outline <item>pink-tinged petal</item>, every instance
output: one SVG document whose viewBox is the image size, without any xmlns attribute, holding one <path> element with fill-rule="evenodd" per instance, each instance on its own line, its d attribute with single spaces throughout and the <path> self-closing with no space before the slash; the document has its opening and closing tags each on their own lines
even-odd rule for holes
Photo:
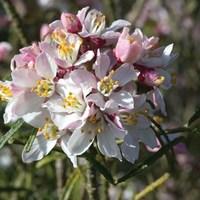
<svg viewBox="0 0 200 200">
<path fill-rule="evenodd" d="M 134 107 L 134 101 L 132 95 L 128 92 L 121 90 L 123 91 L 113 93 L 111 94 L 110 99 L 112 99 L 115 103 L 124 108 L 131 109 L 135 108 Z"/>
<path fill-rule="evenodd" d="M 73 167 L 77 168 L 77 157 L 72 155 L 71 154 L 68 148 L 68 145 L 67 144 L 70 137 L 70 135 L 68 134 L 63 135 L 60 139 L 60 145 L 65 154 L 68 156 L 71 161 L 73 165 Z"/>
<path fill-rule="evenodd" d="M 156 109 L 161 111 L 164 116 L 167 116 L 166 107 L 164 99 L 162 94 L 158 88 L 155 88 L 154 90 L 149 93 L 148 94 L 148 98 L 154 105 Z"/>
<path fill-rule="evenodd" d="M 124 20 L 120 19 L 115 21 L 110 25 L 111 26 L 107 28 L 106 31 L 115 31 L 122 28 L 127 26 L 131 26 L 131 23 L 126 20 Z"/>
<path fill-rule="evenodd" d="M 132 65 L 126 63 L 122 65 L 117 69 L 112 77 L 112 79 L 118 81 L 119 85 L 122 86 L 126 84 L 131 81 L 136 80 L 137 80 L 137 74 Z"/>
<path fill-rule="evenodd" d="M 78 60 L 74 63 L 74 66 L 80 66 L 80 65 L 92 60 L 93 59 L 95 55 L 93 51 L 87 51 L 86 53 L 82 54 Z"/>
<path fill-rule="evenodd" d="M 133 96 L 134 100 L 134 107 L 135 109 L 139 109 L 139 108 L 143 107 L 146 102 L 146 98 L 147 99 L 145 94 L 141 94 L 143 95 L 135 95 Z"/>
<path fill-rule="evenodd" d="M 92 89 L 96 89 L 97 85 L 95 76 L 90 72 L 83 69 L 77 69 L 79 70 L 75 70 L 71 72 L 70 76 L 72 80 L 82 88 L 84 95 L 86 95 L 90 93 Z"/>
<path fill-rule="evenodd" d="M 77 16 L 82 24 L 84 24 L 85 17 L 87 12 L 89 8 L 88 6 L 86 7 L 85 7 L 79 11 L 78 10 Z"/>
<path fill-rule="evenodd" d="M 50 24 L 49 23 L 49 27 L 53 30 L 57 29 L 58 28 L 63 29 L 64 28 L 61 22 L 61 20 L 56 20 Z"/>
<path fill-rule="evenodd" d="M 82 132 L 81 129 L 76 129 L 73 133 L 71 137 L 69 139 L 67 144 L 69 152 L 73 155 L 80 155 L 84 153 L 84 152 L 88 150 L 92 143 L 93 143 L 95 136 L 93 132 L 91 133 Z"/>
<path fill-rule="evenodd" d="M 107 73 L 109 70 L 111 66 L 110 67 L 110 63 L 111 65 L 110 60 L 108 55 L 104 53 L 100 53 L 100 51 L 98 51 L 97 55 L 97 59 L 94 66 L 96 76 L 100 79 L 102 79 L 105 75 L 106 77 Z"/>
<path fill-rule="evenodd" d="M 106 45 L 116 45 L 117 42 L 120 35 L 120 34 L 121 33 L 112 31 L 108 31 L 104 33 L 101 35 L 101 38 L 106 40 Z"/>
<path fill-rule="evenodd" d="M 50 117 L 49 113 L 45 110 L 43 110 L 39 112 L 35 112 L 29 113 L 23 116 L 23 120 L 28 124 L 36 128 L 40 128 L 43 127 L 44 123 L 45 124 L 47 118 L 51 118 Z"/>
<path fill-rule="evenodd" d="M 99 93 L 94 93 L 90 94 L 87 98 L 87 101 L 90 102 L 94 103 L 94 104 L 100 108 L 103 108 L 105 104 L 105 102 L 103 96 Z"/>
<path fill-rule="evenodd" d="M 121 149 L 123 157 L 128 161 L 132 163 L 133 163 L 138 159 L 139 155 L 139 144 L 137 138 L 135 138 L 129 134 L 125 136 L 124 142 L 121 146 Z"/>
<path fill-rule="evenodd" d="M 40 160 L 45 156 L 53 149 L 57 142 L 57 140 L 46 140 L 43 135 L 44 134 L 41 134 L 37 136 L 33 143 L 29 152 L 26 152 L 25 148 L 22 153 L 22 158 L 23 162 L 28 163 L 30 163 L 34 161 Z"/>
<path fill-rule="evenodd" d="M 60 96 L 56 95 L 53 96 L 46 102 L 42 105 L 42 107 L 47 108 L 50 112 L 54 112 L 59 113 L 66 112 L 66 108 L 65 110 L 63 99 Z"/>
<path fill-rule="evenodd" d="M 106 125 L 105 131 L 97 135 L 97 144 L 99 149 L 102 154 L 108 157 L 113 157 L 117 158 L 121 161 L 122 159 L 120 151 L 118 145 L 116 143 L 114 136 L 111 132 L 109 128 Z"/>
<path fill-rule="evenodd" d="M 29 113 L 35 112 L 39 112 L 41 109 L 41 104 L 43 103 L 44 99 L 44 98 L 39 97 L 33 93 L 29 92 L 25 92 L 16 97 L 15 102 L 15 103 L 12 110 L 17 116 L 22 116 Z"/>
<path fill-rule="evenodd" d="M 154 131 L 150 128 L 146 128 L 148 129 L 138 129 L 137 131 L 137 135 L 141 142 L 143 142 L 143 143 L 151 148 L 155 148 L 159 146 L 158 145 L 156 137 Z"/>
<path fill-rule="evenodd" d="M 41 78 L 36 72 L 34 69 L 27 69 L 23 68 L 19 68 L 12 71 L 11 76 L 12 76 L 13 84 L 17 86 L 27 88 L 31 88 L 35 86 L 38 79 L 39 81 Z"/>
<path fill-rule="evenodd" d="M 56 76 L 57 70 L 57 66 L 54 60 L 55 59 L 52 59 L 49 55 L 45 53 L 42 53 L 37 57 L 35 66 L 36 68 L 37 73 L 42 77 L 46 78 L 47 79 L 51 79 L 51 80 Z"/>
<path fill-rule="evenodd" d="M 137 124 L 135 126 L 136 129 L 146 129 L 150 127 L 151 123 L 145 116 L 141 115 L 140 114 L 137 118 Z"/>
<path fill-rule="evenodd" d="M 54 123 L 59 129 L 60 130 L 67 129 L 65 128 L 74 129 L 80 127 L 82 125 L 81 116 L 77 113 L 68 114 L 64 113 L 49 113 L 51 114 L 51 118 Z"/>
<path fill-rule="evenodd" d="M 5 125 L 6 124 L 9 123 L 14 122 L 20 117 L 18 116 L 13 112 L 13 108 L 14 108 L 16 101 L 15 103 L 15 99 L 14 99 L 9 102 L 8 103 L 5 109 L 5 112 L 3 116 L 4 120 Z"/>
<path fill-rule="evenodd" d="M 43 52 L 47 53 L 50 57 L 55 58 L 56 58 L 57 54 L 56 46 L 55 46 L 52 44 L 46 42 L 42 42 L 40 43 L 39 44 L 40 48 Z"/>
</svg>

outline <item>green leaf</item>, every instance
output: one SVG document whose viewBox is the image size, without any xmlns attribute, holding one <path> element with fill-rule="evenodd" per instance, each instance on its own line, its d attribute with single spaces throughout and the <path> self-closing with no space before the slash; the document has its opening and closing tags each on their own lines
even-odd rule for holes
<svg viewBox="0 0 200 200">
<path fill-rule="evenodd" d="M 63 195 L 62 196 L 61 200 L 69 200 L 72 192 L 76 184 L 79 180 L 81 176 L 80 170 L 79 169 L 75 169 L 77 170 L 74 170 L 70 177 L 68 179 L 64 187 Z"/>
<path fill-rule="evenodd" d="M 34 128 L 26 143 L 24 147 L 24 150 L 22 151 L 29 152 L 36 137 L 35 129 Z"/>
<path fill-rule="evenodd" d="M 200 107 L 198 107 L 196 111 L 189 120 L 188 123 L 189 126 L 195 121 L 199 118 L 200 118 Z"/>
<path fill-rule="evenodd" d="M 12 126 L 8 132 L 0 138 L 0 149 L 3 148 L 3 147 L 6 143 L 18 130 L 23 124 L 24 122 L 21 120 L 19 120 L 13 125 Z"/>
<path fill-rule="evenodd" d="M 183 137 L 178 137 L 180 138 L 177 138 L 172 141 L 164 146 L 157 152 L 152 155 L 142 162 L 135 165 L 132 170 L 128 172 L 128 173 L 117 180 L 115 184 L 117 184 L 125 181 L 130 178 L 139 174 L 145 170 L 143 169 L 147 169 L 146 168 L 154 163 L 170 150 L 173 146 L 183 141 Z"/>
<path fill-rule="evenodd" d="M 107 180 L 108 181 L 112 184 L 114 184 L 114 180 L 111 173 L 110 174 L 109 170 L 98 161 L 94 158 L 94 156 L 88 153 L 85 153 L 84 155 L 87 160 L 93 164 L 91 165 L 95 165 L 94 166 L 99 172 L 100 173 L 104 176 Z"/>
<path fill-rule="evenodd" d="M 47 165 L 51 162 L 56 161 L 59 157 L 59 159 L 63 159 L 67 157 L 65 155 L 58 152 L 53 153 L 53 151 L 51 154 L 45 157 L 41 160 L 37 162 L 36 167 L 37 168 L 41 168 Z"/>
</svg>

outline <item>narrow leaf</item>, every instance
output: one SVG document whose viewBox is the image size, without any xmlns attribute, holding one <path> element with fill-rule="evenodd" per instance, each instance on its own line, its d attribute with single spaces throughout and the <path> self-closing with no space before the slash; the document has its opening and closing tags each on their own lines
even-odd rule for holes
<svg viewBox="0 0 200 200">
<path fill-rule="evenodd" d="M 151 156 L 142 162 L 136 165 L 135 166 L 135 167 L 125 175 L 120 178 L 116 181 L 116 184 L 123 182 L 132 177 L 141 173 L 145 169 L 149 166 L 153 164 L 154 163 L 165 154 L 170 150 L 170 148 L 179 143 L 183 141 L 183 137 L 181 137 L 174 139 L 174 140 L 162 147 L 159 151 L 155 153 Z"/>
<path fill-rule="evenodd" d="M 18 120 L 10 129 L 7 133 L 0 138 L 0 149 L 3 148 L 3 147 L 6 143 L 18 130 L 23 124 L 24 122 L 22 120 Z"/>
<path fill-rule="evenodd" d="M 198 107 L 196 111 L 189 120 L 188 123 L 189 126 L 195 121 L 199 118 L 200 118 L 200 107 Z"/>
<path fill-rule="evenodd" d="M 72 192 L 76 184 L 80 177 L 80 175 L 81 175 L 79 170 L 77 169 L 75 170 L 74 170 L 72 174 L 68 179 L 64 187 L 64 190 L 61 200 L 69 200 Z"/>
<path fill-rule="evenodd" d="M 29 152 L 31 148 L 35 138 L 36 138 L 35 128 L 34 130 L 33 128 L 33 131 L 29 137 L 24 147 L 24 151 L 27 152 Z"/>
</svg>

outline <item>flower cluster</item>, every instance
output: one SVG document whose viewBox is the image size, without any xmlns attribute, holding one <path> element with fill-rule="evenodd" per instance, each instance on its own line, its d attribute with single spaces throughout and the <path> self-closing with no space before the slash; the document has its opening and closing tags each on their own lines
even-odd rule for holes
<svg viewBox="0 0 200 200">
<path fill-rule="evenodd" d="M 0 100 L 8 102 L 5 110 L 4 119 L 5 123 L 14 122 L 19 119 L 23 119 L 27 123 L 38 129 L 37 135 L 29 152 L 23 151 L 22 156 L 23 161 L 28 162 L 41 159 L 46 155 L 57 145 L 65 152 L 75 167 L 77 163 L 77 157 L 87 151 L 94 142 L 101 153 L 107 157 L 115 157 L 122 161 L 122 157 L 134 164 L 139 155 L 139 145 L 141 141 L 150 151 L 160 147 L 147 116 L 159 111 L 166 116 L 165 104 L 159 88 L 167 89 L 171 87 L 174 79 L 166 69 L 175 56 L 172 52 L 173 44 L 158 48 L 158 38 L 145 36 L 138 28 L 132 34 L 130 30 L 130 23 L 125 20 L 116 20 L 107 28 L 105 17 L 101 12 L 87 7 L 79 11 L 76 15 L 68 13 L 62 13 L 60 18 L 47 26 L 41 41 L 30 46 L 20 49 L 20 53 L 14 56 L 11 62 L 11 81 L 0 82 Z"/>
</svg>

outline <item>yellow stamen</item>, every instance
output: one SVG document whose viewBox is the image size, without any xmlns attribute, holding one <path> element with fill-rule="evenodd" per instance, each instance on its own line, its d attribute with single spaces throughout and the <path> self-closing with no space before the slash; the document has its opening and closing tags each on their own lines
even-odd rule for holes
<svg viewBox="0 0 200 200">
<path fill-rule="evenodd" d="M 42 132 L 46 140 L 52 139 L 52 140 L 57 138 L 58 134 L 58 129 L 51 120 L 47 120 L 45 124 L 42 128 L 38 129 L 39 132 Z"/>
<path fill-rule="evenodd" d="M 104 77 L 104 78 L 100 80 L 99 84 L 99 88 L 102 93 L 106 95 L 106 94 L 110 94 L 117 86 L 118 88 L 118 81 L 113 80 L 112 77 L 114 73 L 114 71 L 111 71 L 109 75 Z"/>
<path fill-rule="evenodd" d="M 67 57 L 65 56 L 72 55 L 73 54 L 75 46 L 75 44 L 69 44 L 66 42 L 61 42 L 58 46 L 58 52 L 61 58 L 65 59 Z"/>
<path fill-rule="evenodd" d="M 120 115 L 120 118 L 125 125 L 127 125 L 131 126 L 132 125 L 136 125 L 138 121 L 137 117 L 138 119 L 138 117 L 136 113 L 124 113 Z"/>
<path fill-rule="evenodd" d="M 54 86 L 53 88 L 53 84 L 50 80 L 46 79 L 41 79 L 43 80 L 38 80 L 35 87 L 31 89 L 33 90 L 32 91 L 36 93 L 38 96 L 43 97 L 48 97 L 52 95 L 53 90 Z"/>
<path fill-rule="evenodd" d="M 8 101 L 10 97 L 11 98 L 13 95 L 11 89 L 7 86 L 1 83 L 0 84 L 0 101 Z"/>
<path fill-rule="evenodd" d="M 65 97 L 64 102 L 64 108 L 70 108 L 68 107 L 73 108 L 78 108 L 82 105 L 81 104 L 78 100 L 76 96 L 71 92 L 69 92 L 69 94 Z"/>
</svg>

